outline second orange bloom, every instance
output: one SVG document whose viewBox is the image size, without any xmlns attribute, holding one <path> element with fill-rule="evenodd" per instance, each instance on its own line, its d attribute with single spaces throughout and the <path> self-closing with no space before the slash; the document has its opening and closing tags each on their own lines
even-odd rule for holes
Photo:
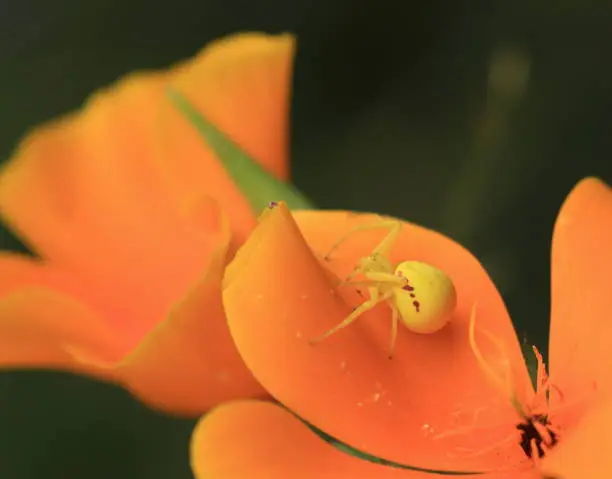
<svg viewBox="0 0 612 479">
<path fill-rule="evenodd" d="M 255 216 L 219 161 L 197 132 L 166 97 L 167 88 L 174 88 L 187 98 L 191 104 L 276 177 L 287 178 L 288 118 L 294 39 L 289 35 L 246 34 L 220 39 L 192 58 L 167 71 L 135 73 L 90 98 L 82 110 L 38 128 L 26 137 L 0 175 L 0 214 L 12 229 L 38 255 L 38 259 L 3 251 L 0 255 L 0 368 L 52 368 L 87 374 L 123 385 L 149 404 L 179 414 L 199 414 L 215 404 L 233 398 L 267 395 L 245 366 L 230 338 L 222 308 L 220 282 L 227 259 L 255 225 Z"/>
</svg>

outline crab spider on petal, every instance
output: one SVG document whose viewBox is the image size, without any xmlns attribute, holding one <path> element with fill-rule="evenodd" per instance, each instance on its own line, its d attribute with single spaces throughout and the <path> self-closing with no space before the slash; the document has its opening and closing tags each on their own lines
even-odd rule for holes
<svg viewBox="0 0 612 479">
<path fill-rule="evenodd" d="M 391 308 L 392 320 L 389 357 L 392 358 L 400 321 L 413 333 L 430 334 L 438 331 L 448 323 L 456 306 L 456 291 L 452 281 L 444 272 L 429 264 L 417 261 L 403 261 L 394 265 L 390 259 L 390 251 L 401 230 L 401 222 L 394 220 L 382 220 L 376 223 L 358 226 L 345 234 L 331 247 L 325 258 L 327 261 L 334 251 L 349 237 L 358 232 L 375 229 L 387 229 L 388 233 L 369 255 L 361 258 L 354 269 L 345 280 L 344 284 L 366 286 L 370 296 L 340 323 L 320 336 L 312 339 L 311 343 L 318 343 L 351 324 L 363 314 L 383 302 L 387 302 Z M 353 281 L 360 274 L 364 280 Z"/>
</svg>

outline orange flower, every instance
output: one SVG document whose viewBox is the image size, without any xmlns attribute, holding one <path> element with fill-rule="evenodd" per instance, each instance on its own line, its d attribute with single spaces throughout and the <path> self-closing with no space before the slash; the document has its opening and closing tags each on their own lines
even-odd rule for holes
<svg viewBox="0 0 612 479">
<path fill-rule="evenodd" d="M 547 380 L 541 360 L 538 391 L 532 387 L 519 343 L 501 297 L 479 262 L 457 243 L 437 233 L 405 222 L 390 260 L 420 260 L 443 270 L 454 280 L 458 304 L 450 323 L 436 334 L 418 335 L 401 328 L 392 361 L 386 355 L 390 326 L 390 309 L 383 304 L 319 344 L 308 341 L 339 323 L 361 299 L 347 286 L 336 288 L 333 283 L 346 276 L 359 259 L 370 253 L 381 234 L 364 231 L 349 238 L 328 262 L 321 257 L 338 238 L 358 224 L 372 223 L 372 215 L 339 212 L 298 212 L 292 217 L 282 205 L 265 213 L 259 225 L 225 273 L 223 299 L 231 334 L 243 359 L 256 378 L 287 410 L 269 402 L 243 400 L 219 406 L 199 422 L 192 441 L 192 464 L 198 478 L 218 478 L 426 478 L 429 474 L 368 462 L 344 453 L 322 440 L 289 411 L 348 446 L 388 461 L 434 470 L 487 472 L 486 478 L 526 479 L 540 477 L 540 469 L 567 479 L 612 477 L 612 465 L 604 451 L 612 426 L 612 401 L 606 400 L 612 381 L 609 354 L 612 324 L 608 319 L 612 298 L 606 289 L 612 262 L 612 191 L 597 179 L 585 179 L 571 192 L 558 217 L 552 244 L 552 308 L 550 342 L 551 376 Z"/>
<path fill-rule="evenodd" d="M 5 368 L 54 368 L 87 374 L 123 385 L 150 404 L 173 412 L 198 414 L 218 403 L 233 398 L 265 396 L 265 392 L 245 367 L 230 338 L 222 307 L 220 281 L 230 243 L 240 244 L 257 222 L 248 204 L 196 130 L 166 97 L 168 87 L 180 92 L 204 115 L 278 178 L 287 177 L 287 123 L 294 40 L 290 35 L 241 34 L 215 42 L 193 58 L 165 71 L 133 74 L 91 98 L 82 110 L 38 129 L 26 137 L 0 176 L 0 212 L 8 224 L 39 255 L 38 259 L 7 252 L 0 254 L 0 364 Z"/>
</svg>

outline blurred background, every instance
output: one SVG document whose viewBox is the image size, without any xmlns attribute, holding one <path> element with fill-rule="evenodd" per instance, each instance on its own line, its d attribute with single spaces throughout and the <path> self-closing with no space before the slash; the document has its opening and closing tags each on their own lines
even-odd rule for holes
<svg viewBox="0 0 612 479">
<path fill-rule="evenodd" d="M 241 30 L 292 31 L 299 36 L 292 115 L 293 181 L 321 207 L 369 211 L 394 215 L 440 230 L 464 244 L 480 258 L 500 288 L 522 337 L 546 348 L 549 306 L 549 251 L 553 222 L 563 198 L 581 177 L 595 174 L 612 183 L 612 5 L 603 1 L 466 0 L 417 2 L 353 0 L 216 0 L 156 2 L 141 0 L 4 0 L 0 5 L 0 156 L 6 159 L 25 129 L 78 106 L 88 94 L 133 69 L 165 66 L 192 55 L 213 38 Z M 106 478 L 188 479 L 187 446 L 193 422 L 171 419 L 147 410 L 119 389 L 67 375 L 36 372 L 0 373 L 0 479 L 51 478 Z M 15 240 L 4 230 L 0 238 L 2 248 L 19 248 Z"/>
</svg>

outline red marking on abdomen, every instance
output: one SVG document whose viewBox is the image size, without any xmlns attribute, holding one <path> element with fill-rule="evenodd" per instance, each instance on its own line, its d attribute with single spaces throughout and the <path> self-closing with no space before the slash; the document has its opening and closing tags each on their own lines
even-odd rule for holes
<svg viewBox="0 0 612 479">
<path fill-rule="evenodd" d="M 404 285 L 406 286 L 402 286 L 402 290 L 410 292 L 410 297 L 414 299 L 413 304 L 417 313 L 421 312 L 420 311 L 420 303 L 417 299 L 416 301 L 415 289 L 412 285 L 408 284 Z M 397 274 L 408 281 L 409 282 L 410 280 L 400 273 Z"/>
</svg>

